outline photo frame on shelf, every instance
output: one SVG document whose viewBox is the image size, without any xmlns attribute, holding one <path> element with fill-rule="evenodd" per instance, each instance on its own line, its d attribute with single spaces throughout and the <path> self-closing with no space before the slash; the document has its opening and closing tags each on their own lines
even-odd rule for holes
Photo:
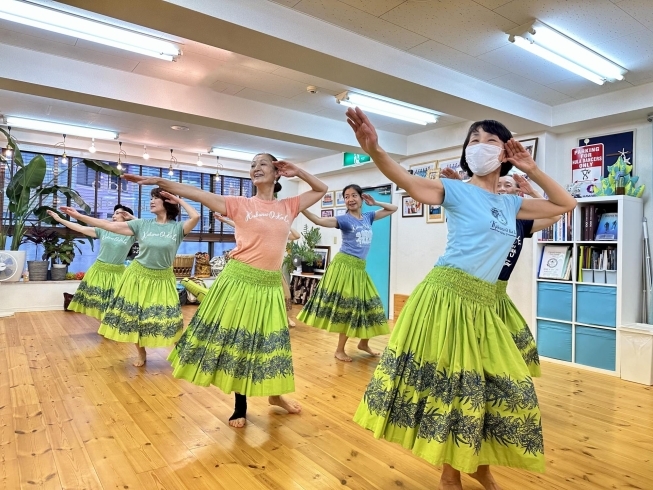
<svg viewBox="0 0 653 490">
<path fill-rule="evenodd" d="M 334 205 L 334 191 L 329 191 L 322 197 L 321 202 L 321 207 L 324 208 L 332 208 Z"/>
<path fill-rule="evenodd" d="M 324 273 L 327 266 L 328 266 L 330 259 L 330 246 L 321 246 L 319 245 L 314 247 L 314 252 L 319 255 L 319 259 L 315 262 L 314 266 L 314 271 L 318 273 Z"/>
<path fill-rule="evenodd" d="M 335 211 L 335 216 L 341 216 L 346 214 L 347 210 L 346 208 L 336 208 Z"/>
<path fill-rule="evenodd" d="M 454 157 L 445 159 L 437 161 L 438 167 L 438 177 L 445 168 L 451 169 L 456 172 L 457 172 L 461 180 L 465 181 L 469 179 L 468 174 L 461 168 L 460 163 L 461 157 Z"/>
<path fill-rule="evenodd" d="M 402 218 L 415 217 L 424 217 L 424 205 L 411 197 L 407 195 L 402 197 Z"/>
<path fill-rule="evenodd" d="M 426 205 L 426 223 L 445 223 L 445 212 L 444 208 L 440 205 Z"/>
<path fill-rule="evenodd" d="M 337 207 L 341 206 L 345 206 L 345 201 L 344 196 L 342 191 L 335 191 L 335 206 Z"/>
<path fill-rule="evenodd" d="M 334 217 L 334 209 L 325 209 L 321 210 L 321 218 L 327 218 Z"/>
</svg>

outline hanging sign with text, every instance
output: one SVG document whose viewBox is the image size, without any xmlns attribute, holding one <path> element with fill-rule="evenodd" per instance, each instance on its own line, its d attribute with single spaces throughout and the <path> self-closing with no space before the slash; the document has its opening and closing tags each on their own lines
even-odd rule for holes
<svg viewBox="0 0 653 490">
<path fill-rule="evenodd" d="M 592 181 L 599 181 L 603 175 L 604 149 L 604 145 L 601 143 L 572 148 L 572 183 Z"/>
<path fill-rule="evenodd" d="M 368 155 L 364 154 L 344 153 L 343 164 L 344 167 L 359 165 L 370 162 L 371 158 Z"/>
</svg>

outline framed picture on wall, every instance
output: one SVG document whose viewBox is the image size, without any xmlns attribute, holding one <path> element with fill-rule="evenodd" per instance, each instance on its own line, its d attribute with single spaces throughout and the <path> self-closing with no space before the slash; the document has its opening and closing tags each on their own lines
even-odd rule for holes
<svg viewBox="0 0 653 490">
<path fill-rule="evenodd" d="M 324 209 L 322 210 L 321 211 L 321 217 L 323 218 L 327 218 L 334 217 L 334 209 Z"/>
<path fill-rule="evenodd" d="M 342 191 L 336 191 L 335 194 L 335 205 L 336 207 L 341 206 L 345 206 L 345 201 L 344 196 Z"/>
<path fill-rule="evenodd" d="M 445 212 L 444 208 L 440 205 L 425 205 L 427 211 L 426 215 L 426 219 L 427 223 L 445 223 Z"/>
<path fill-rule="evenodd" d="M 409 196 L 402 196 L 402 217 L 424 217 L 424 208 L 423 204 L 415 200 Z"/>
<path fill-rule="evenodd" d="M 332 191 L 328 191 L 322 198 L 321 203 L 321 207 L 324 208 L 329 208 L 334 206 L 334 192 Z"/>
<path fill-rule="evenodd" d="M 519 141 L 526 150 L 530 153 L 533 160 L 536 160 L 538 138 L 530 138 L 532 139 L 521 140 Z"/>
<path fill-rule="evenodd" d="M 347 210 L 346 208 L 336 208 L 335 211 L 335 216 L 341 216 L 346 214 Z"/>
<path fill-rule="evenodd" d="M 325 270 L 329 263 L 330 257 L 330 246 L 315 246 L 313 250 L 320 257 L 316 261 L 314 265 L 314 271 L 320 273 L 324 273 Z"/>
<path fill-rule="evenodd" d="M 437 161 L 431 161 L 425 163 L 415 164 L 410 166 L 411 173 L 414 175 L 425 178 L 435 179 L 439 176 L 438 169 L 438 165 Z"/>
<path fill-rule="evenodd" d="M 445 169 L 450 169 L 459 174 L 460 179 L 464 181 L 469 179 L 468 174 L 462 169 L 460 165 L 460 161 L 461 157 L 455 157 L 437 161 L 438 165 L 439 172 L 438 176 Z"/>
</svg>

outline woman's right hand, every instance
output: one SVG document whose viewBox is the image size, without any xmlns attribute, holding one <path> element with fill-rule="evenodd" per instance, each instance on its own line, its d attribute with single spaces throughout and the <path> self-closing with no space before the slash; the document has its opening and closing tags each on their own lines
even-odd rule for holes
<svg viewBox="0 0 653 490">
<path fill-rule="evenodd" d="M 227 223 L 225 222 L 229 219 L 228 218 L 221 214 L 216 212 L 214 212 L 214 218 L 219 221 L 223 223 Z"/>
<path fill-rule="evenodd" d="M 440 176 L 441 178 L 445 178 L 457 180 L 460 180 L 460 176 L 459 173 L 451 168 L 448 167 L 443 169 L 440 172 Z"/>
<path fill-rule="evenodd" d="M 48 209 L 47 213 L 51 218 L 58 222 L 61 222 L 62 220 L 62 219 L 56 212 L 49 210 Z"/>
<path fill-rule="evenodd" d="M 153 177 L 141 176 L 130 174 L 122 174 L 121 178 L 138 185 L 159 185 L 161 179 L 157 177 Z"/>
<path fill-rule="evenodd" d="M 378 136 L 374 127 L 369 119 L 359 107 L 353 108 L 349 107 L 346 113 L 348 123 L 355 133 L 356 138 L 362 150 L 370 156 L 380 150 L 380 147 L 378 141 Z"/>
<path fill-rule="evenodd" d="M 59 209 L 64 213 L 74 218 L 79 219 L 83 218 L 84 216 L 78 211 L 74 208 L 66 206 L 61 206 Z"/>
</svg>

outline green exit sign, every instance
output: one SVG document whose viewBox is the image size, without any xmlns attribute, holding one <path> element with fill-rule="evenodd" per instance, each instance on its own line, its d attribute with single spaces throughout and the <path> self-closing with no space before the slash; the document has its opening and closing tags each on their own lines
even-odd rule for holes
<svg viewBox="0 0 653 490">
<path fill-rule="evenodd" d="M 353 166 L 370 162 L 371 158 L 367 155 L 363 154 L 344 153 L 344 157 L 343 164 L 344 167 Z"/>
</svg>

